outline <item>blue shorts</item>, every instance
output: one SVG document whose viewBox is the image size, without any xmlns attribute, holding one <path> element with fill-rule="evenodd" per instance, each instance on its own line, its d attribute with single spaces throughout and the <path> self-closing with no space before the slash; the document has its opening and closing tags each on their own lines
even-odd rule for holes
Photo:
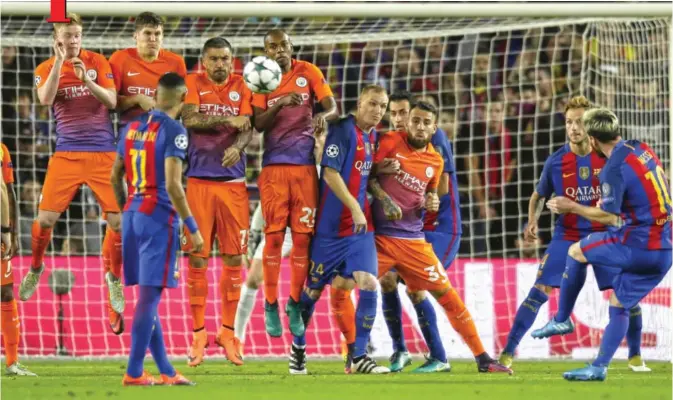
<svg viewBox="0 0 673 400">
<path fill-rule="evenodd" d="M 580 246 L 585 257 L 592 264 L 607 264 L 620 269 L 612 282 L 615 295 L 624 308 L 629 309 L 635 306 L 661 282 L 671 267 L 672 259 L 671 249 L 651 250 L 631 247 L 624 245 L 616 234 L 612 232 L 602 232 L 591 234 L 580 241 Z"/>
<path fill-rule="evenodd" d="M 124 280 L 126 286 L 134 285 L 176 288 L 179 276 L 179 269 L 177 261 L 177 255 L 180 247 L 179 232 L 179 218 L 172 218 L 167 222 L 159 222 L 151 216 L 138 212 L 127 212 L 122 213 L 122 248 Z"/>
<path fill-rule="evenodd" d="M 425 237 L 426 241 L 431 244 L 435 254 L 447 271 L 455 259 L 455 258 L 459 250 L 461 236 L 441 232 L 425 231 Z"/>
<path fill-rule="evenodd" d="M 575 243 L 574 241 L 560 240 L 552 240 L 549 245 L 540 263 L 535 284 L 540 284 L 556 288 L 560 287 L 570 246 Z M 612 288 L 612 283 L 614 279 L 620 271 L 618 268 L 591 264 L 599 290 L 603 291 Z"/>
<path fill-rule="evenodd" d="M 311 245 L 311 260 L 307 283 L 307 288 L 318 290 L 331 283 L 332 279 L 337 275 L 352 280 L 354 272 L 367 272 L 377 278 L 378 263 L 374 236 L 372 232 L 340 238 L 314 236 Z"/>
</svg>

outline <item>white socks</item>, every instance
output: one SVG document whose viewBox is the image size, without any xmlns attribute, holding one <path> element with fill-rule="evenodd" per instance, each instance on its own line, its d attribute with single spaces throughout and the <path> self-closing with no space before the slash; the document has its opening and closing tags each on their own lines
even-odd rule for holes
<svg viewBox="0 0 673 400">
<path fill-rule="evenodd" d="M 234 326 L 235 330 L 235 337 L 239 339 L 241 342 L 245 342 L 246 330 L 251 317 L 252 311 L 254 307 L 258 290 L 249 288 L 245 283 L 242 288 L 236 313 Z"/>
</svg>

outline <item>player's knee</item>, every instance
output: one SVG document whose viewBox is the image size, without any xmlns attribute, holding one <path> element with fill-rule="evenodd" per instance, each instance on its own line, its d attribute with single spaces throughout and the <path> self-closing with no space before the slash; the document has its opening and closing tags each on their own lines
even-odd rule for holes
<svg viewBox="0 0 673 400">
<path fill-rule="evenodd" d="M 223 255 L 222 257 L 224 265 L 229 266 L 234 266 L 232 267 L 241 266 L 242 264 L 242 256 L 240 255 Z"/>
<path fill-rule="evenodd" d="M 285 233 L 282 231 L 275 232 L 269 233 L 265 235 L 265 245 L 264 249 L 266 253 L 266 251 L 279 252 L 281 251 Z"/>
<path fill-rule="evenodd" d="M 9 302 L 13 300 L 14 299 L 13 292 L 13 284 L 9 284 L 0 287 L 0 302 Z"/>
<path fill-rule="evenodd" d="M 121 217 L 119 213 L 107 213 L 107 221 L 108 225 L 113 231 L 118 232 L 120 231 L 121 227 Z"/>
<path fill-rule="evenodd" d="M 45 211 L 40 210 L 38 213 L 37 221 L 41 228 L 46 229 L 54 227 L 59 218 L 60 214 L 55 212 Z"/>
<path fill-rule="evenodd" d="M 623 308 L 623 305 L 621 304 L 613 291 L 610 297 L 609 302 L 610 306 Z"/>
<path fill-rule="evenodd" d="M 427 292 L 423 291 L 407 291 L 407 295 L 410 299 L 413 304 L 418 304 L 424 301 L 426 297 L 425 293 Z"/>
<path fill-rule="evenodd" d="M 346 290 L 353 290 L 355 286 L 355 280 L 342 277 L 343 276 L 335 276 L 333 280 L 332 281 L 331 286 L 337 289 Z"/>
<path fill-rule="evenodd" d="M 548 296 L 549 296 L 553 289 L 553 287 L 541 284 L 535 284 L 534 287 L 543 292 Z"/>
<path fill-rule="evenodd" d="M 371 274 L 366 272 L 359 271 L 354 273 L 354 277 L 358 287 L 362 290 L 371 291 L 377 291 L 377 280 L 375 276 Z"/>
<path fill-rule="evenodd" d="M 207 262 L 208 260 L 204 258 L 195 256 L 189 256 L 189 266 L 195 268 L 206 268 L 207 266 Z"/>
<path fill-rule="evenodd" d="M 574 259 L 581 262 L 586 262 L 586 258 L 585 258 L 580 246 L 579 242 L 577 242 L 570 246 L 568 253 L 569 256 Z"/>
<path fill-rule="evenodd" d="M 292 245 L 295 250 L 300 249 L 304 249 L 302 250 L 308 251 L 310 244 L 311 236 L 307 233 L 298 233 L 292 232 Z M 281 244 L 282 247 L 282 241 Z"/>
<path fill-rule="evenodd" d="M 398 277 L 397 273 L 393 272 L 388 272 L 382 276 L 379 280 L 380 286 L 381 284 L 381 289 L 383 293 L 390 293 L 397 290 Z"/>
</svg>

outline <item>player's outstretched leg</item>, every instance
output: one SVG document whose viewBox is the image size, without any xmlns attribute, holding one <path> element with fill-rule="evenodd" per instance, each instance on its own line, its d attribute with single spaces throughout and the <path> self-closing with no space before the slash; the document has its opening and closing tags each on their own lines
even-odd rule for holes
<svg viewBox="0 0 673 400">
<path fill-rule="evenodd" d="M 513 373 L 511 369 L 502 365 L 496 361 L 486 352 L 482 343 L 471 315 L 455 290 L 449 283 L 447 289 L 434 291 L 432 293 L 444 310 L 453 328 L 458 332 L 475 356 L 479 372 L 503 372 L 511 375 Z"/>
<path fill-rule="evenodd" d="M 263 283 L 262 274 L 262 262 L 261 258 L 253 258 L 248 273 L 245 283 L 241 289 L 241 293 L 235 316 L 234 325 L 234 333 L 241 343 L 245 342 L 247 327 L 249 323 L 255 303 L 259 286 Z"/>
<path fill-rule="evenodd" d="M 282 325 L 280 319 L 278 307 L 278 285 L 280 269 L 284 231 L 267 233 L 265 236 L 266 243 L 263 251 L 263 267 L 264 285 L 265 303 L 264 307 L 265 313 L 265 325 L 267 333 L 273 337 L 282 337 Z"/>
<path fill-rule="evenodd" d="M 39 210 L 37 219 L 33 222 L 31 235 L 32 237 L 32 243 L 31 247 L 32 253 L 31 267 L 22 280 L 19 289 L 19 296 L 20 300 L 25 301 L 33 296 L 45 267 L 43 261 L 45 252 L 51 240 L 52 229 L 61 213 Z"/>
<path fill-rule="evenodd" d="M 220 281 L 221 310 L 222 318 L 222 324 L 218 331 L 217 336 L 215 340 L 217 344 L 225 349 L 227 359 L 235 365 L 239 366 L 243 364 L 239 351 L 240 347 L 240 341 L 234 336 L 234 321 L 241 289 L 242 271 L 241 265 L 242 261 L 241 256 L 223 255 L 224 265 Z"/>
<path fill-rule="evenodd" d="M 286 305 L 286 311 L 289 321 L 289 326 L 291 333 L 295 336 L 303 336 L 305 331 L 304 322 L 302 316 L 302 311 L 299 305 L 301 293 L 308 274 L 309 249 L 311 236 L 307 233 L 302 233 L 292 232 L 292 238 L 293 246 L 290 258 L 291 260 L 291 280 L 290 297 Z"/>
<path fill-rule="evenodd" d="M 642 308 L 638 305 L 629 310 L 629 326 L 626 335 L 627 344 L 629 349 L 628 360 L 628 367 L 634 372 L 651 372 L 651 370 L 645 363 L 641 356 L 642 323 Z"/>
<path fill-rule="evenodd" d="M 160 373 L 161 381 L 159 384 L 171 386 L 194 386 L 195 383 L 186 378 L 180 373 L 173 368 L 167 356 L 161 323 L 158 314 L 155 314 L 154 319 L 154 324 L 149 345 L 150 351 Z"/>
<path fill-rule="evenodd" d="M 305 334 L 300 336 L 294 335 L 290 351 L 289 362 L 289 373 L 295 375 L 303 375 L 307 374 L 306 363 L 306 343 Z M 322 290 L 311 290 L 307 289 L 301 292 L 299 306 L 301 310 L 302 323 L 307 328 L 315 308 L 315 304 L 321 296 Z"/>
<path fill-rule="evenodd" d="M 507 367 L 511 367 L 515 351 L 523 337 L 533 324 L 538 314 L 540 307 L 547 302 L 552 288 L 545 285 L 537 284 L 530 289 L 528 295 L 518 308 L 512 327 L 509 334 L 507 343 L 500 357 L 499 362 Z"/>
<path fill-rule="evenodd" d="M 379 279 L 381 285 L 383 314 L 393 345 L 393 353 L 390 358 L 390 368 L 391 372 L 399 372 L 412 363 L 412 359 L 407 350 L 404 337 L 402 323 L 402 306 L 397 287 L 398 279 L 397 272 L 389 271 Z"/>
<path fill-rule="evenodd" d="M 415 373 L 450 372 L 451 367 L 448 361 L 444 347 L 442 343 L 437 324 L 437 317 L 433 306 L 429 299 L 425 296 L 425 291 L 420 292 L 407 292 L 414 305 L 418 318 L 418 322 L 427 345 L 430 351 L 430 354 L 425 363 L 412 371 Z"/>
<path fill-rule="evenodd" d="M 151 340 L 159 303 L 162 291 L 162 287 L 144 286 L 140 285 L 139 296 L 134 313 L 132 330 L 131 335 L 131 348 L 127 370 L 122 380 L 123 386 L 147 386 L 162 383 L 144 370 L 144 358 Z"/>
<path fill-rule="evenodd" d="M 0 289 L 0 324 L 5 350 L 6 366 L 5 375 L 8 376 L 38 376 L 18 362 L 18 347 L 20 340 L 20 322 L 16 302 L 13 296 L 13 279 L 10 261 L 2 261 L 3 267 L 2 285 Z M 4 271 L 10 271 L 10 275 L 6 277 Z"/>
<path fill-rule="evenodd" d="M 207 332 L 205 328 L 205 312 L 206 300 L 208 293 L 208 282 L 206 277 L 207 269 L 207 260 L 200 257 L 189 256 L 188 279 L 187 285 L 193 324 L 193 340 L 188 355 L 188 366 L 195 367 L 199 365 L 203 362 L 205 354 L 205 350 L 208 346 L 208 339 Z"/>
</svg>

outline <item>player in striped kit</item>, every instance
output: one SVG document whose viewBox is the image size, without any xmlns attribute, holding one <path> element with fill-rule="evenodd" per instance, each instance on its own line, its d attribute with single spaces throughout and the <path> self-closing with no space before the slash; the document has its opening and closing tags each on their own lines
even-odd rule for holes
<svg viewBox="0 0 673 400">
<path fill-rule="evenodd" d="M 529 219 L 524 235 L 525 240 L 534 242 L 537 238 L 539 210 L 544 199 L 554 195 L 572 199 L 581 204 L 592 207 L 596 206 L 601 194 L 601 190 L 598 176 L 605 164 L 605 159 L 592 150 L 589 137 L 582 124 L 582 117 L 592 106 L 584 96 L 570 98 L 565 110 L 568 143 L 558 150 L 547 159 L 538 185 L 529 202 Z M 553 238 L 540 262 L 536 280 L 527 297 L 519 307 L 500 360 L 505 365 L 511 365 L 518 345 L 535 320 L 541 306 L 547 302 L 552 289 L 560 287 L 569 249 L 572 244 L 592 233 L 605 231 L 607 227 L 600 223 L 594 222 L 575 214 L 564 214 L 557 219 Z M 635 356 L 640 354 L 640 341 L 642 325 L 642 316 L 638 307 L 631 316 L 629 339 L 631 357 L 630 366 L 636 367 L 643 363 Z M 618 270 L 604 266 L 593 265 L 593 270 L 600 291 L 612 289 L 612 281 Z"/>
<path fill-rule="evenodd" d="M 614 113 L 606 109 L 594 109 L 583 115 L 584 128 L 591 138 L 591 144 L 597 153 L 605 156 L 607 160 L 599 176 L 601 195 L 599 206 L 588 206 L 561 196 L 548 201 L 547 205 L 552 212 L 560 214 L 576 214 L 586 219 L 610 226 L 606 231 L 593 233 L 570 246 L 562 281 L 559 302 L 559 313 L 541 329 L 533 333 L 537 338 L 573 332 L 574 326 L 570 318 L 570 313 L 586 278 L 587 264 L 615 266 L 618 270 L 612 282 L 614 289 L 610 298 L 610 319 L 603 336 L 598 356 L 591 365 L 563 373 L 566 380 L 606 380 L 608 366 L 621 342 L 628 331 L 630 311 L 662 281 L 672 265 L 671 223 L 673 216 L 673 206 L 665 173 L 660 160 L 647 144 L 634 140 L 625 140 L 621 137 L 618 120 Z"/>
<path fill-rule="evenodd" d="M 188 152 L 189 166 L 187 172 L 187 198 L 205 240 L 205 245 L 202 250 L 190 255 L 188 280 L 189 294 L 193 320 L 193 341 L 189 354 L 189 365 L 194 367 L 202 363 L 208 340 L 205 324 L 205 310 L 208 287 L 206 276 L 208 261 L 215 238 L 217 238 L 224 265 L 220 279 L 221 322 L 214 342 L 225 349 L 226 356 L 233 364 L 242 365 L 240 342 L 234 335 L 234 323 L 242 282 L 242 255 L 246 253 L 249 227 L 249 203 L 245 175 L 246 155 L 243 151 L 253 136 L 250 122 L 252 93 L 246 86 L 242 77 L 231 73 L 233 56 L 231 44 L 221 36 L 206 40 L 202 52 L 202 61 L 206 72 L 188 75 L 186 82 L 188 91 L 182 116 L 185 125 L 190 131 L 190 144 Z M 189 250 L 191 246 L 189 232 L 185 232 L 184 250 Z"/>
<path fill-rule="evenodd" d="M 204 242 L 186 199 L 182 184 L 182 165 L 188 146 L 187 131 L 175 119 L 180 115 L 186 90 L 184 78 L 175 73 L 167 73 L 159 79 L 156 97 L 156 109 L 142 115 L 129 123 L 120 135 L 118 154 L 113 167 L 111 180 L 117 203 L 123 210 L 123 239 L 124 281 L 126 286 L 139 286 L 137 303 L 135 307 L 131 337 L 131 346 L 128 366 L 121 383 L 125 386 L 177 385 L 195 385 L 172 367 L 167 357 L 160 319 L 157 312 L 162 293 L 165 288 L 176 288 L 179 277 L 178 253 L 180 248 L 179 219 L 183 220 L 190 233 L 194 252 L 200 251 Z M 148 347 L 161 375 L 161 379 L 156 379 L 143 369 L 143 363 Z M 127 198 L 124 180 L 130 190 Z"/>
<path fill-rule="evenodd" d="M 144 12 L 135 17 L 135 30 L 133 36 L 136 42 L 136 47 L 116 51 L 109 59 L 117 92 L 117 109 L 120 120 L 120 130 L 130 121 L 142 114 L 154 108 L 155 104 L 154 98 L 158 81 L 160 77 L 169 72 L 174 72 L 183 77 L 186 75 L 186 67 L 183 59 L 178 55 L 161 48 L 163 37 L 163 22 L 159 15 L 149 12 Z M 111 328 L 116 332 L 120 315 L 116 310 L 124 309 L 124 296 L 121 283 L 121 263 L 118 258 L 120 249 L 115 248 L 121 244 L 111 241 L 112 235 L 106 235 L 103 245 L 103 265 L 106 272 L 106 282 L 110 291 L 108 310 Z"/>
<path fill-rule="evenodd" d="M 35 71 L 35 83 L 40 104 L 52 106 L 56 125 L 57 142 L 55 152 L 50 160 L 45 180 L 37 217 L 32 226 L 32 253 L 31 268 L 22 281 L 19 290 L 19 298 L 24 301 L 33 295 L 44 269 L 43 258 L 50 241 L 53 227 L 60 216 L 67 208 L 82 184 L 90 187 L 106 216 L 108 229 L 105 234 L 111 261 L 119 270 L 121 263 L 120 211 L 115 201 L 109 177 L 115 157 L 115 138 L 109 111 L 116 108 L 117 94 L 110 65 L 103 55 L 82 49 L 82 23 L 79 15 L 68 13 L 69 22 L 54 24 L 54 56 L 39 65 Z M 116 316 L 110 326 L 115 334 L 121 334 L 124 329 L 122 313 L 124 305 L 122 297 L 116 296 L 115 288 L 110 286 L 110 297 L 119 300 L 110 303 Z"/>
<path fill-rule="evenodd" d="M 263 250 L 263 264 L 265 303 L 265 322 L 267 333 L 273 337 L 281 337 L 282 329 L 278 308 L 278 285 L 283 238 L 287 227 L 292 230 L 291 277 L 290 297 L 286 305 L 290 331 L 296 335 L 303 335 L 304 328 L 298 303 L 307 274 L 311 236 L 314 230 L 318 191 L 318 178 L 313 154 L 315 133 L 325 134 L 327 122 L 338 118 L 338 113 L 333 94 L 320 69 L 310 63 L 292 58 L 293 46 L 288 35 L 280 29 L 273 29 L 264 36 L 265 54 L 277 62 L 283 73 L 282 80 L 278 88 L 270 94 L 254 94 L 253 99 L 255 128 L 264 134 L 264 150 L 262 170 L 258 180 L 263 217 L 265 221 L 265 246 Z M 314 115 L 313 110 L 315 101 L 321 104 L 323 111 Z"/>
</svg>

